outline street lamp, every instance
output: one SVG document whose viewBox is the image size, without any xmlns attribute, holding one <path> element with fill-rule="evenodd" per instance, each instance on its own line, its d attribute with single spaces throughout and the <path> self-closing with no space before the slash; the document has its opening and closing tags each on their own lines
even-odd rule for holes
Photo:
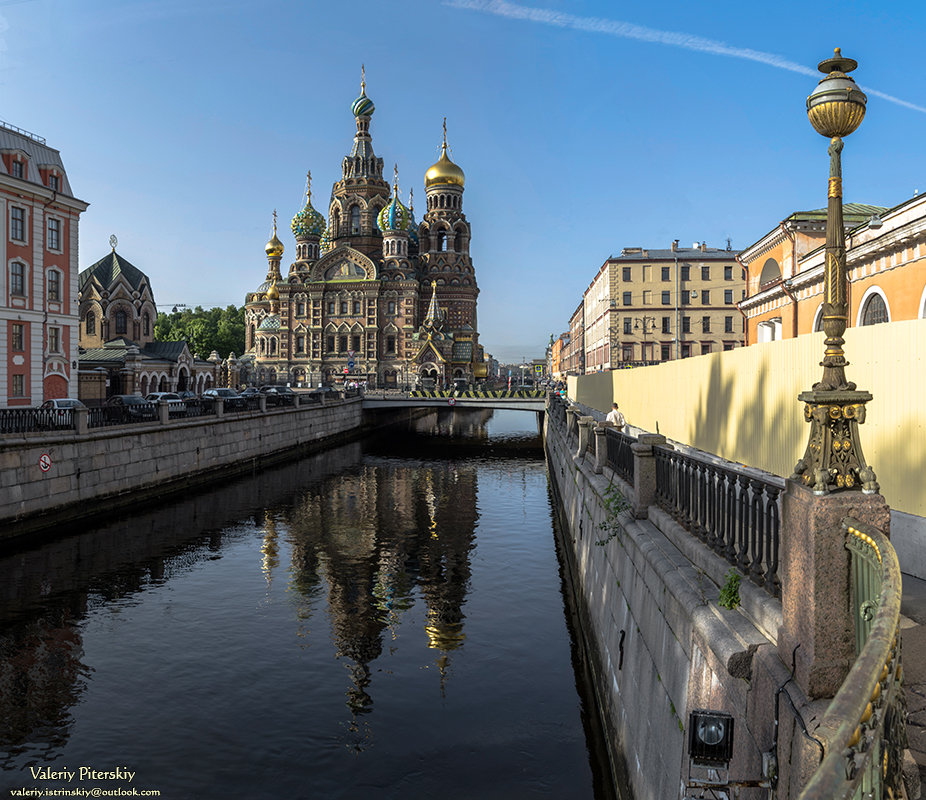
<svg viewBox="0 0 926 800">
<path fill-rule="evenodd" d="M 843 146 L 842 138 L 852 133 L 864 118 L 867 98 L 847 73 L 857 68 L 857 62 L 842 55 L 837 47 L 833 57 L 819 63 L 818 69 L 825 74 L 807 100 L 807 113 L 813 128 L 831 140 L 828 150 L 830 155 L 824 277 L 823 328 L 826 335 L 822 380 L 814 385 L 812 390 L 801 393 L 798 399 L 805 404 L 804 417 L 811 425 L 809 441 L 804 456 L 796 465 L 792 480 L 800 480 L 818 495 L 824 495 L 833 489 L 860 489 L 868 495 L 880 491 L 874 472 L 864 461 L 857 428 L 865 419 L 865 403 L 872 399 L 871 393 L 856 390 L 856 384 L 845 380 L 844 334 L 848 320 L 848 286 L 842 201 L 841 153 Z"/>
<path fill-rule="evenodd" d="M 643 336 L 644 340 L 641 360 L 645 363 L 648 361 L 652 361 L 652 358 L 647 359 L 647 337 L 650 330 L 655 330 L 655 325 L 656 321 L 655 317 L 645 315 L 642 317 L 636 318 L 634 322 L 634 328 L 642 328 Z M 652 324 L 652 328 L 648 327 Z"/>
</svg>

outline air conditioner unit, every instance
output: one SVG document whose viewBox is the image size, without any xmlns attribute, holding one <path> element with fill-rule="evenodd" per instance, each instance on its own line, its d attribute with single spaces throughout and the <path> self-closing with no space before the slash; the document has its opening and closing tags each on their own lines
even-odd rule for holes
<svg viewBox="0 0 926 800">
<path fill-rule="evenodd" d="M 691 297 L 695 297 L 698 296 L 698 292 L 697 290 L 693 290 L 689 292 Z"/>
</svg>

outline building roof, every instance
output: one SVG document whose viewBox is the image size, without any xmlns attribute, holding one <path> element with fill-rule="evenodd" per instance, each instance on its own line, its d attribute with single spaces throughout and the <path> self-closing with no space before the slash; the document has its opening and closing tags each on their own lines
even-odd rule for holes
<svg viewBox="0 0 926 800">
<path fill-rule="evenodd" d="M 637 247 L 623 248 L 619 255 L 611 255 L 608 261 L 624 261 L 628 260 L 641 261 L 673 260 L 677 258 L 681 260 L 697 260 L 720 259 L 733 260 L 740 251 L 707 247 L 703 249 L 699 247 L 670 249 L 653 249 Z"/>
<path fill-rule="evenodd" d="M 879 215 L 886 211 L 887 207 L 866 204 L 852 203 L 843 203 L 843 209 L 844 227 L 850 228 L 867 221 L 874 215 Z M 827 208 L 796 212 L 787 217 L 783 222 L 818 221 L 825 222 L 827 217 Z"/>
<path fill-rule="evenodd" d="M 147 283 L 150 289 L 150 280 L 143 272 L 113 250 L 97 262 L 79 273 L 78 280 L 78 289 L 83 290 L 84 286 L 94 277 L 104 290 L 109 289 L 122 275 L 134 290 L 140 290 L 142 284 Z"/>
<path fill-rule="evenodd" d="M 38 167 L 56 167 L 60 173 L 60 187 L 57 193 L 73 197 L 72 191 L 63 164 L 59 151 L 46 145 L 44 138 L 35 135 L 4 122 L 0 121 L 0 151 L 17 150 L 23 151 L 30 158 L 24 180 L 44 186 Z M 0 173 L 9 174 L 4 164 L 0 160 Z"/>
<path fill-rule="evenodd" d="M 130 348 L 137 348 L 140 359 L 145 360 L 177 363 L 182 354 L 189 349 L 186 341 L 153 341 L 143 348 L 133 341 L 125 338 L 117 338 L 107 342 L 101 347 L 85 349 L 79 352 L 79 359 L 82 364 L 93 362 L 124 362 Z M 208 363 L 203 359 L 193 357 L 194 362 Z"/>
</svg>

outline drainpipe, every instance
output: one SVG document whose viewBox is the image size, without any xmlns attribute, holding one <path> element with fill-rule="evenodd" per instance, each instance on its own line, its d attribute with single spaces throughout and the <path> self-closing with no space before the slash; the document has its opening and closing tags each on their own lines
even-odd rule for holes
<svg viewBox="0 0 926 800">
<path fill-rule="evenodd" d="M 740 306 L 740 301 L 736 301 L 735 306 L 742 315 L 744 319 L 744 342 L 745 346 L 750 346 L 749 337 L 748 318 L 746 314 Z M 739 254 L 733 258 L 740 266 L 743 271 L 748 275 L 748 270 L 741 260 Z"/>
<path fill-rule="evenodd" d="M 680 355 L 680 343 L 679 339 L 680 331 L 680 277 L 678 259 L 676 255 L 675 259 L 676 287 L 676 300 L 675 309 L 676 313 L 675 340 L 675 359 L 679 361 Z"/>
<path fill-rule="evenodd" d="M 792 338 L 797 338 L 798 332 L 798 301 L 790 291 L 790 287 L 787 285 L 793 278 L 796 268 L 796 241 L 794 236 L 787 228 L 783 222 L 780 222 L 780 230 L 790 239 L 791 245 L 791 270 L 792 274 L 788 281 L 782 280 L 782 287 L 786 294 L 792 302 L 793 307 L 792 322 Z"/>
</svg>

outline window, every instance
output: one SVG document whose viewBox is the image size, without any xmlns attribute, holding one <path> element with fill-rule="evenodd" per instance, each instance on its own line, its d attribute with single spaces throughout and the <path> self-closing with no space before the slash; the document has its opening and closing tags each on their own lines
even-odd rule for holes
<svg viewBox="0 0 926 800">
<path fill-rule="evenodd" d="M 733 280 L 733 266 L 724 266 L 724 280 Z"/>
<path fill-rule="evenodd" d="M 296 353 L 303 353 L 305 350 L 305 337 L 301 335 L 296 337 Z"/>
<path fill-rule="evenodd" d="M 690 333 L 690 316 L 682 316 L 682 333 Z"/>
<path fill-rule="evenodd" d="M 734 349 L 735 347 L 734 343 L 730 342 L 724 342 L 723 346 L 723 350 L 726 351 L 730 351 Z"/>
<path fill-rule="evenodd" d="M 661 294 L 662 305 L 671 305 L 671 295 L 670 291 L 663 291 Z"/>
<path fill-rule="evenodd" d="M 146 336 L 150 335 L 150 316 L 146 311 L 143 316 L 143 335 Z"/>
<path fill-rule="evenodd" d="M 662 326 L 661 331 L 665 334 L 671 333 L 671 318 L 667 316 L 662 316 Z"/>
<path fill-rule="evenodd" d="M 665 344 L 661 344 L 661 360 L 666 361 L 671 360 L 671 345 Z"/>
<path fill-rule="evenodd" d="M 396 347 L 396 339 L 394 335 L 390 335 L 386 337 L 386 352 L 391 354 L 395 353 Z"/>
<path fill-rule="evenodd" d="M 59 353 L 61 349 L 60 329 L 56 327 L 48 327 L 48 349 L 49 353 Z"/>
<path fill-rule="evenodd" d="M 733 333 L 733 316 L 726 316 L 724 319 L 724 333 Z"/>
<path fill-rule="evenodd" d="M 690 265 L 685 265 L 681 267 L 681 281 L 690 281 Z"/>
<path fill-rule="evenodd" d="M 60 220 L 54 219 L 47 219 L 47 248 L 53 250 L 61 250 L 60 231 L 61 224 Z"/>
<path fill-rule="evenodd" d="M 17 241 L 25 241 L 25 209 L 13 206 L 15 207 L 11 207 L 10 226 L 10 238 Z"/>
<path fill-rule="evenodd" d="M 664 283 L 670 281 L 670 268 L 664 265 L 661 269 L 661 278 Z"/>
<path fill-rule="evenodd" d="M 710 280 L 710 266 L 701 266 L 701 278 L 704 282 Z"/>
<path fill-rule="evenodd" d="M 710 305 L 710 290 L 701 290 L 701 297 L 702 305 Z"/>
<path fill-rule="evenodd" d="M 724 303 L 728 305 L 733 304 L 733 290 L 724 290 Z"/>
<path fill-rule="evenodd" d="M 25 376 L 22 374 L 14 374 L 10 376 L 11 378 L 11 396 L 16 397 L 25 397 Z"/>
<path fill-rule="evenodd" d="M 338 343 L 338 348 L 340 352 L 346 352 L 348 348 L 347 346 L 348 338 L 346 335 L 340 335 Z"/>
<path fill-rule="evenodd" d="M 326 341 L 326 352 L 331 353 L 335 351 L 335 336 L 327 336 Z"/>
<path fill-rule="evenodd" d="M 47 295 L 49 301 L 61 301 L 61 274 L 55 270 L 50 270 L 48 274 Z"/>
<path fill-rule="evenodd" d="M 681 305 L 690 305 L 690 290 L 682 290 L 681 295 Z"/>
<path fill-rule="evenodd" d="M 349 306 L 347 301 L 341 301 L 340 306 L 340 315 L 347 315 Z"/>
<path fill-rule="evenodd" d="M 116 311 L 114 316 L 115 328 L 115 334 L 127 334 L 127 315 L 125 311 L 120 309 Z"/>
<path fill-rule="evenodd" d="M 634 353 L 634 348 L 633 344 L 623 344 L 622 347 L 621 361 L 628 362 L 633 361 Z"/>
<path fill-rule="evenodd" d="M 864 326 L 882 323 L 889 321 L 889 317 L 885 303 L 880 294 L 874 293 L 866 301 L 863 311 L 861 324 Z"/>
<path fill-rule="evenodd" d="M 89 312 L 86 317 L 85 322 L 85 333 L 88 335 L 95 335 L 95 316 L 93 312 Z M 252 336 L 253 339 L 253 333 Z"/>
<path fill-rule="evenodd" d="M 360 220 L 360 207 L 355 205 L 350 209 L 350 230 L 352 235 L 357 235 L 361 233 Z"/>
<path fill-rule="evenodd" d="M 387 314 L 392 315 L 396 314 L 396 303 L 393 301 L 388 301 L 387 306 Z"/>
<path fill-rule="evenodd" d="M 702 322 L 701 326 L 702 330 L 702 333 L 710 333 L 711 329 L 711 321 L 709 316 L 702 316 Z"/>
<path fill-rule="evenodd" d="M 24 166 L 22 162 L 14 159 L 11 163 L 11 176 L 18 178 L 24 178 Z"/>
<path fill-rule="evenodd" d="M 49 175 L 48 181 L 49 183 L 49 188 L 55 191 L 60 191 L 60 180 L 58 176 L 54 175 Z"/>
<path fill-rule="evenodd" d="M 11 350 L 15 352 L 21 352 L 25 350 L 24 339 L 24 325 L 15 323 L 12 325 L 11 338 Z"/>
<path fill-rule="evenodd" d="M 632 334 L 632 318 L 626 316 L 623 321 L 623 330 L 624 334 Z"/>
<path fill-rule="evenodd" d="M 328 306 L 328 314 L 333 316 L 336 312 L 336 303 L 333 301 L 329 301 Z"/>
<path fill-rule="evenodd" d="M 10 270 L 10 294 L 18 296 L 25 296 L 25 277 L 26 269 L 24 264 L 20 262 L 12 262 Z"/>
<path fill-rule="evenodd" d="M 626 282 L 630 282 L 632 280 L 631 276 L 632 272 L 631 273 L 632 268 L 628 266 L 622 267 L 622 280 Z"/>
<path fill-rule="evenodd" d="M 353 301 L 353 315 L 361 315 L 361 301 Z"/>
<path fill-rule="evenodd" d="M 691 355 L 691 343 L 681 343 L 681 358 L 689 358 Z"/>
<path fill-rule="evenodd" d="M 652 305 L 652 290 L 643 290 L 643 305 Z"/>
<path fill-rule="evenodd" d="M 706 342 L 701 344 L 701 355 L 712 353 L 712 343 Z"/>
<path fill-rule="evenodd" d="M 622 301 L 623 305 L 628 306 L 632 305 L 632 292 L 623 292 Z"/>
<path fill-rule="evenodd" d="M 296 307 L 296 315 L 300 317 L 305 316 L 305 303 L 299 302 Z"/>
<path fill-rule="evenodd" d="M 351 338 L 351 349 L 356 352 L 361 349 L 361 335 L 353 335 Z"/>
</svg>

